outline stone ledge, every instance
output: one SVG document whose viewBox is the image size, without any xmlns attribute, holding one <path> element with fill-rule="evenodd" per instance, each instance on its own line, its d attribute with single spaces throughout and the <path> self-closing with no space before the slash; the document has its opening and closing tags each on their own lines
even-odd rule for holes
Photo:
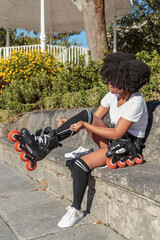
<svg viewBox="0 0 160 240">
<path fill-rule="evenodd" d="M 86 192 L 82 206 L 96 216 L 102 221 L 118 232 L 120 234 L 129 239 L 140 240 L 156 240 L 160 233 L 160 166 L 159 164 L 149 162 L 145 162 L 144 164 L 127 167 L 123 169 L 118 168 L 114 170 L 106 168 L 99 168 L 92 171 L 92 175 L 90 178 L 88 191 Z M 58 148 L 52 151 L 44 160 L 39 162 L 36 170 L 32 172 L 28 172 L 25 168 L 25 163 L 20 160 L 19 153 L 13 150 L 13 144 L 7 139 L 0 139 L 0 148 L 1 152 L 0 161 L 3 161 L 15 167 L 20 171 L 28 175 L 32 178 L 39 181 L 45 180 L 50 189 L 55 195 L 67 198 L 67 199 L 72 200 L 72 175 L 70 170 L 65 165 L 64 153 L 71 151 L 73 147 L 65 145 L 61 148 Z"/>
<path fill-rule="evenodd" d="M 84 109 L 70 109 L 68 110 L 55 110 L 49 111 L 43 110 L 45 111 L 36 111 L 24 114 L 18 122 L 11 124 L 0 124 L 0 138 L 7 138 L 9 132 L 14 129 L 20 130 L 23 127 L 25 127 L 34 133 L 39 127 L 43 129 L 48 126 L 52 127 L 53 129 L 57 128 L 57 120 L 60 118 L 70 118 Z M 143 151 L 144 160 L 156 163 L 160 163 L 159 152 L 160 154 L 160 143 L 159 145 L 160 139 L 160 101 L 148 101 L 147 104 L 149 115 L 149 120 L 146 137 L 145 147 Z M 67 139 L 63 141 L 63 144 L 76 148 L 82 145 L 87 148 L 93 147 L 95 149 L 97 148 L 96 144 L 92 141 L 85 130 L 83 130 L 71 138 L 67 138 Z M 109 115 L 108 115 L 103 119 L 109 126 L 110 124 Z M 93 112 L 98 108 L 88 108 Z"/>
</svg>

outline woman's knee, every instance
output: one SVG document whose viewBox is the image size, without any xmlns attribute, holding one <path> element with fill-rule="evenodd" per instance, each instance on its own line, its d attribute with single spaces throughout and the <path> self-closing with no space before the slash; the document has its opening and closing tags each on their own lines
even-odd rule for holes
<svg viewBox="0 0 160 240">
<path fill-rule="evenodd" d="M 108 151 L 107 147 L 103 147 L 105 148 L 99 149 L 93 152 L 82 157 L 81 157 L 86 164 L 87 164 L 90 169 L 90 170 L 94 170 L 93 169 L 98 167 L 105 166 L 106 164 L 107 157 L 106 156 L 106 152 Z"/>
</svg>

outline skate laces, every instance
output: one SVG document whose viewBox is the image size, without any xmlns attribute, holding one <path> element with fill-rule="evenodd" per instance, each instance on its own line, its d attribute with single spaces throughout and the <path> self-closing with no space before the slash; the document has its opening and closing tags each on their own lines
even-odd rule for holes
<svg viewBox="0 0 160 240">
<path fill-rule="evenodd" d="M 63 133 L 68 131 L 69 130 L 71 129 L 69 128 L 67 129 L 66 129 L 56 134 L 59 135 Z M 75 131 L 71 131 L 70 137 L 71 136 L 72 136 L 74 132 Z"/>
<path fill-rule="evenodd" d="M 50 137 L 46 134 L 42 135 L 44 136 L 35 136 L 35 140 L 38 141 L 39 144 L 43 144 L 46 145 L 47 143 L 47 138 L 48 138 Z"/>
</svg>

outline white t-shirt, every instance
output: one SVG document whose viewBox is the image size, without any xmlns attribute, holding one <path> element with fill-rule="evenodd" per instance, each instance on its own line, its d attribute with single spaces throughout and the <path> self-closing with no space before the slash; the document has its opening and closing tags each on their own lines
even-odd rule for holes
<svg viewBox="0 0 160 240">
<path fill-rule="evenodd" d="M 116 125 L 118 121 L 121 117 L 128 120 L 133 122 L 131 126 L 128 130 L 128 132 L 135 136 L 140 138 L 144 138 L 145 137 L 145 133 L 148 121 L 148 113 L 146 103 L 145 101 L 139 92 L 133 93 L 131 97 L 122 105 L 118 108 L 118 94 L 114 94 L 110 92 L 108 92 L 101 101 L 102 106 L 110 109 L 109 111 L 111 122 L 111 123 Z"/>
</svg>

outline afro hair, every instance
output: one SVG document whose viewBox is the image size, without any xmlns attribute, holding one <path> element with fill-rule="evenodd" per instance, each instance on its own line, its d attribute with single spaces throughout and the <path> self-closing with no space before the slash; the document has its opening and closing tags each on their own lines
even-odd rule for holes
<svg viewBox="0 0 160 240">
<path fill-rule="evenodd" d="M 113 86 L 119 89 L 123 89 L 125 91 L 136 92 L 144 85 L 149 82 L 151 71 L 150 73 L 150 68 L 143 62 L 139 60 L 137 60 L 135 56 L 133 54 L 120 52 L 110 54 L 104 59 L 104 63 L 101 70 L 101 74 L 103 78 Z"/>
</svg>

